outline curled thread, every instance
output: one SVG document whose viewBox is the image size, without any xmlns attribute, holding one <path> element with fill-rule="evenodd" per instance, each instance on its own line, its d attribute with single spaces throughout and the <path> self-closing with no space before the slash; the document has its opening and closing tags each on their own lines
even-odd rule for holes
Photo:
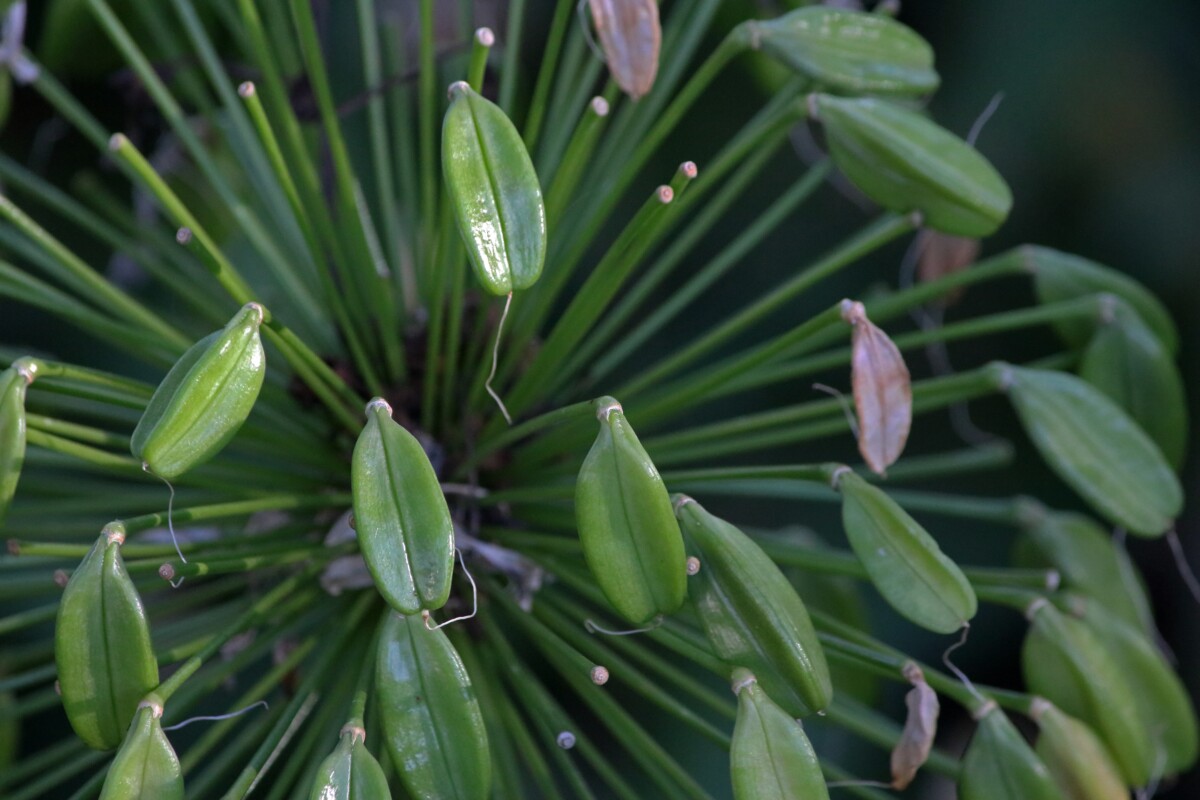
<svg viewBox="0 0 1200 800">
<path fill-rule="evenodd" d="M 491 369 L 485 384 L 485 389 L 498 406 L 507 423 L 512 426 L 512 419 L 505 405 L 502 400 L 492 387 L 492 382 L 496 374 L 498 362 L 498 353 L 503 327 L 510 309 L 513 293 L 509 292 L 507 296 L 502 314 L 497 327 L 496 337 L 493 345 Z"/>
<path fill-rule="evenodd" d="M 820 383 L 811 384 L 813 389 L 833 396 L 838 402 L 841 407 L 846 419 L 848 425 L 855 439 L 858 440 L 860 436 L 858 425 L 848 401 L 847 400 L 844 393 L 833 387 Z"/>
<path fill-rule="evenodd" d="M 466 567 L 461 549 L 455 548 L 460 564 L 472 588 L 472 611 L 466 615 L 461 615 L 440 623 L 431 625 L 431 616 L 429 610 L 422 610 L 422 616 L 424 625 L 427 630 L 434 631 L 453 623 L 470 619 L 476 616 L 478 607 L 477 587 L 472 575 Z"/>
<path fill-rule="evenodd" d="M 1193 600 L 1200 604 L 1200 582 L 1188 562 L 1175 528 L 1173 527 L 1164 535 L 1175 562 L 1176 568 L 1192 596 Z"/>
<path fill-rule="evenodd" d="M 175 497 L 175 490 L 170 481 L 163 477 L 158 475 L 151 470 L 148 463 L 143 462 L 142 467 L 143 471 L 149 474 L 160 478 L 167 486 L 169 490 L 169 497 L 167 513 L 167 518 L 168 530 L 174 547 L 180 560 L 184 564 L 188 563 L 179 546 L 173 526 L 173 505 Z M 172 588 L 178 588 L 184 581 L 186 577 L 181 577 L 178 581 L 168 580 Z"/>
<path fill-rule="evenodd" d="M 986 706 L 990 703 L 994 703 L 979 692 L 965 673 L 954 664 L 950 658 L 951 653 L 965 645 L 970 631 L 970 623 L 963 623 L 959 640 L 946 649 L 942 656 L 942 660 L 947 669 L 961 681 L 971 695 Z"/>
<path fill-rule="evenodd" d="M 666 619 L 660 614 L 653 619 L 650 624 L 644 627 L 640 628 L 624 630 L 613 630 L 602 627 L 589 618 L 584 620 L 583 624 L 586 630 L 590 633 L 599 633 L 614 636 L 621 636 L 638 634 L 652 631 L 660 627 Z"/>
<path fill-rule="evenodd" d="M 162 728 L 163 731 L 171 731 L 179 729 L 198 721 L 219 721 L 236 717 L 246 713 L 260 706 L 265 709 L 269 709 L 268 703 L 264 700 L 259 700 L 241 709 L 221 715 L 207 715 L 195 716 L 184 720 L 174 725 Z"/>
</svg>

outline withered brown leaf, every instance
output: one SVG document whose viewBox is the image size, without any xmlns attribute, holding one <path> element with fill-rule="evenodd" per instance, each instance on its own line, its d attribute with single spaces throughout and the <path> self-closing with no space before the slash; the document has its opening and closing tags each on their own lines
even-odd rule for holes
<svg viewBox="0 0 1200 800">
<path fill-rule="evenodd" d="M 904 675 L 914 687 L 906 695 L 907 717 L 901 736 L 891 754 L 892 787 L 898 790 L 906 788 L 913 780 L 918 770 L 927 760 L 935 737 L 940 706 L 936 693 L 926 684 L 921 668 L 909 661 L 904 668 Z"/>
<path fill-rule="evenodd" d="M 898 459 L 903 450 L 910 430 L 912 417 L 912 398 L 910 374 L 898 349 L 888 336 L 868 319 L 863 304 L 855 301 L 843 300 L 841 310 L 843 319 L 853 327 L 852 342 L 852 386 L 859 429 L 858 443 L 860 452 L 870 469 L 880 475 L 886 474 L 886 468 Z"/>
<path fill-rule="evenodd" d="M 588 0 L 592 16 L 610 72 L 618 85 L 631 99 L 636 100 L 648 93 L 652 87 L 657 73 L 661 40 L 661 30 L 657 3 L 653 0 Z"/>
</svg>

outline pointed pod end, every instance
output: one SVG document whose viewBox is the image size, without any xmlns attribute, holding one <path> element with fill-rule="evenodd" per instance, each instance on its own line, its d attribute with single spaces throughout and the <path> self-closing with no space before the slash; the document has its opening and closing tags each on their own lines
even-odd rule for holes
<svg viewBox="0 0 1200 800">
<path fill-rule="evenodd" d="M 736 668 L 732 674 L 731 689 L 735 695 L 739 695 L 742 690 L 746 687 L 757 682 L 756 676 L 748 670 L 743 668 Z"/>
<path fill-rule="evenodd" d="M 111 544 L 122 545 L 125 541 L 127 532 L 123 522 L 118 520 L 106 524 L 100 534 L 105 537 L 107 544 Z"/>
<path fill-rule="evenodd" d="M 1037 597 L 1029 603 L 1024 612 L 1027 619 L 1031 621 L 1035 619 L 1036 615 L 1050 603 L 1045 597 Z"/>
<path fill-rule="evenodd" d="M 1048 700 L 1040 696 L 1036 696 L 1031 699 L 1029 710 L 1029 716 L 1038 724 L 1043 716 L 1054 708 L 1053 704 Z"/>
<path fill-rule="evenodd" d="M 679 518 L 683 509 L 687 504 L 696 502 L 694 499 L 687 495 L 683 494 L 675 494 L 672 498 L 672 504 L 676 518 Z"/>
<path fill-rule="evenodd" d="M 852 474 L 853 470 L 849 467 L 845 465 L 840 465 L 831 472 L 829 480 L 830 486 L 834 491 L 840 491 L 840 485 L 842 477 L 849 473 Z"/>
<path fill-rule="evenodd" d="M 256 325 L 261 325 L 269 320 L 269 313 L 263 305 L 257 302 L 249 302 L 243 306 L 243 309 L 252 312 L 256 320 Z"/>
<path fill-rule="evenodd" d="M 604 424 L 608 422 L 613 412 L 623 413 L 623 408 L 619 401 L 610 396 L 603 396 L 594 401 L 597 419 Z"/>
<path fill-rule="evenodd" d="M 151 694 L 138 703 L 137 708 L 138 710 L 145 708 L 149 709 L 153 718 L 160 719 L 164 712 L 162 700 L 158 696 Z"/>
<path fill-rule="evenodd" d="M 12 364 L 12 368 L 15 372 L 23 377 L 27 385 L 31 385 L 36 378 L 39 368 L 39 363 L 34 359 L 30 357 L 24 357 L 16 360 Z"/>
<path fill-rule="evenodd" d="M 464 81 L 455 81 L 448 87 L 447 94 L 448 98 L 453 101 L 459 97 L 472 91 L 468 82 Z"/>
<path fill-rule="evenodd" d="M 339 732 L 339 736 L 343 736 L 350 734 L 352 738 L 352 742 L 365 743 L 366 733 L 364 727 L 350 723 L 343 726 Z"/>
<path fill-rule="evenodd" d="M 366 412 L 369 414 L 376 411 L 384 411 L 390 419 L 393 414 L 393 408 L 388 402 L 381 397 L 374 397 L 366 404 Z"/>
<path fill-rule="evenodd" d="M 841 317 L 844 321 L 853 326 L 867 320 L 867 317 L 864 304 L 858 301 L 854 301 L 847 298 L 842 300 L 839 305 Z"/>
</svg>

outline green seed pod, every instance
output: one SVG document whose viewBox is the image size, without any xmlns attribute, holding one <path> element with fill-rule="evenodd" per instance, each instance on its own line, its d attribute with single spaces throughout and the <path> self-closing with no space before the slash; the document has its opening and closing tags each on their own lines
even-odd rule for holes
<svg viewBox="0 0 1200 800">
<path fill-rule="evenodd" d="M 491 758 L 482 716 L 463 662 L 442 630 L 428 630 L 419 616 L 403 616 L 391 612 L 383 626 L 378 651 L 376 684 L 380 702 L 382 728 L 390 755 L 409 794 L 415 798 L 437 798 L 441 800 L 481 800 L 489 796 L 491 781 Z"/>
<path fill-rule="evenodd" d="M 33 375 L 30 366 L 19 363 L 0 373 L 0 524 L 2 526 L 16 489 L 24 462 L 26 439 L 25 394 Z"/>
<path fill-rule="evenodd" d="M 733 689 L 738 698 L 738 709 L 730 750 L 732 788 L 735 800 L 826 800 L 829 796 L 818 759 L 799 721 L 775 703 L 749 670 L 740 668 L 733 671 Z"/>
<path fill-rule="evenodd" d="M 1188 433 L 1187 403 L 1182 377 L 1166 347 L 1132 308 L 1113 296 L 1113 303 L 1085 351 L 1079 367 L 1079 375 L 1123 408 L 1159 447 L 1169 464 L 1177 470 L 1181 467 L 1187 451 Z"/>
<path fill-rule="evenodd" d="M 1143 786 L 1154 775 L 1155 751 L 1147 728 L 1137 708 L 1134 683 L 1141 679 L 1124 674 L 1103 641 L 1083 622 L 1065 615 L 1046 601 L 1036 601 L 1027 612 L 1032 624 L 1022 646 L 1022 666 L 1025 682 L 1030 691 L 1045 697 L 1064 711 L 1091 726 L 1110 749 L 1127 785 Z"/>
<path fill-rule="evenodd" d="M 213 457 L 232 439 L 253 408 L 264 380 L 266 365 L 259 330 L 266 312 L 258 303 L 247 303 L 224 328 L 202 339 L 186 351 L 171 369 L 151 398 L 132 436 L 130 451 L 156 474 L 165 478 L 174 478 Z"/>
<path fill-rule="evenodd" d="M 454 527 L 445 497 L 427 454 L 414 436 L 391 418 L 392 407 L 377 397 L 367 405 L 367 421 L 354 448 L 351 479 L 356 530 L 360 549 L 378 590 L 393 608 L 406 615 L 435 610 L 445 605 L 450 591 L 454 560 Z"/>
<path fill-rule="evenodd" d="M 628 422 L 619 403 L 609 396 L 595 402 L 601 430 L 581 467 L 576 484 L 575 509 L 578 532 L 588 566 L 611 606 L 633 624 L 642 624 L 659 614 L 670 614 L 681 606 L 686 596 L 686 558 L 681 535 L 664 483 Z"/>
<path fill-rule="evenodd" d="M 950 633 L 959 629 L 976 614 L 977 602 L 973 588 L 955 563 L 945 556 L 931 536 L 883 491 L 847 469 L 838 473 L 836 487 L 843 497 L 842 510 L 843 526 L 852 548 L 867 572 L 874 586 L 894 609 L 915 624 L 935 632 Z"/>
<path fill-rule="evenodd" d="M 1162 342 L 1172 357 L 1178 352 L 1179 336 L 1171 316 L 1158 299 L 1143 286 L 1123 273 L 1077 256 L 1040 246 L 1023 246 L 1019 251 L 1028 271 L 1033 274 L 1035 292 L 1040 303 L 1052 303 L 1095 294 L 1108 293 L 1119 297 L 1135 310 L 1142 319 Z M 1084 347 L 1091 339 L 1095 326 L 1094 321 L 1074 319 L 1054 322 L 1054 327 L 1067 343 L 1078 348 Z"/>
<path fill-rule="evenodd" d="M 445 182 L 460 231 L 477 278 L 488 292 L 501 296 L 533 285 L 541 274 L 546 250 L 546 228 L 544 207 L 538 177 L 519 133 L 502 110 L 472 90 L 466 82 L 455 82 L 450 88 L 450 102 L 442 128 L 442 159 Z"/>
<path fill-rule="evenodd" d="M 794 10 L 773 20 L 744 22 L 732 35 L 749 47 L 760 50 L 813 81 L 818 87 L 840 93 L 851 94 L 922 95 L 934 91 L 940 82 L 933 65 L 933 50 L 926 41 L 909 28 L 886 16 L 814 6 Z"/>
<path fill-rule="evenodd" d="M 1155 444 L 1122 409 L 1081 378 L 1065 373 L 996 363 L 992 367 L 997 385 L 1007 392 L 1028 435 L 1051 468 L 1109 521 L 1143 536 L 1156 536 L 1165 531 L 1182 509 L 1183 497 L 1179 481 Z"/>
<path fill-rule="evenodd" d="M 1008 215 L 1012 200 L 1010 190 L 991 164 L 968 144 L 916 112 L 887 101 L 870 98 L 842 98 L 821 94 L 809 96 L 811 113 L 823 124 L 833 162 L 870 199 L 895 212 L 921 212 L 923 225 L 948 234 L 980 238 L 994 232 Z"/>
<path fill-rule="evenodd" d="M 1066 800 L 1128 800 L 1128 791 L 1107 748 L 1087 725 L 1064 713 L 1047 700 L 1036 698 L 1030 713 L 1040 728 L 1035 750 L 1038 756 L 1050 771 Z"/>
<path fill-rule="evenodd" d="M 978 718 L 978 726 L 963 759 L 959 785 L 959 800 L 1067 800 L 1057 787 L 1049 771 L 1007 717 L 993 703 L 988 705 Z"/>
<path fill-rule="evenodd" d="M 69 579 L 60 604 L 55 629 L 55 657 L 64 710 L 74 730 L 87 745 L 99 749 L 110 749 L 120 744 L 140 702 L 159 682 L 157 662 L 153 652 L 145 609 L 119 555 L 125 532 L 118 526 L 109 526 Z"/>
<path fill-rule="evenodd" d="M 184 785 L 180 764 L 173 749 L 160 724 L 162 706 L 148 699 L 138 706 L 137 713 L 105 779 L 99 800 L 184 800 Z"/>
<path fill-rule="evenodd" d="M 738 528 L 712 515 L 690 497 L 678 495 L 673 499 L 680 525 L 700 558 L 700 570 L 691 579 L 693 585 L 690 591 L 701 623 L 716 654 L 730 665 L 751 669 L 764 689 L 793 717 L 804 716 L 827 708 L 832 699 L 832 688 L 826 659 L 803 602 L 772 560 Z"/>
<path fill-rule="evenodd" d="M 347 726 L 342 731 L 337 748 L 319 765 L 309 800 L 380 800 L 391 797 L 386 778 L 379 763 L 365 746 L 365 732 L 362 728 Z"/>
<path fill-rule="evenodd" d="M 1164 775 L 1172 775 L 1191 768 L 1196 762 L 1200 745 L 1196 715 L 1188 693 L 1179 676 L 1170 666 L 1156 646 L 1143 632 L 1109 615 L 1104 608 L 1090 604 L 1085 608 L 1083 620 L 1102 643 L 1123 677 L 1154 751 L 1155 764 Z"/>
</svg>

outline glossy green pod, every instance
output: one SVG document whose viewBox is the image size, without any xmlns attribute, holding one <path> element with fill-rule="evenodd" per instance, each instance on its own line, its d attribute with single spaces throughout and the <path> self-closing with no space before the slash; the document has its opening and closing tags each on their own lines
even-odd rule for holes
<svg viewBox="0 0 1200 800">
<path fill-rule="evenodd" d="M 161 726 L 161 706 L 147 701 L 139 707 L 119 750 L 110 767 L 101 792 L 100 800 L 184 800 L 184 784 L 179 761 Z"/>
<path fill-rule="evenodd" d="M 817 93 L 809 97 L 810 109 L 822 124 L 834 164 L 871 200 L 896 212 L 921 212 L 923 226 L 948 234 L 980 238 L 992 234 L 1007 217 L 1012 201 L 1010 190 L 991 164 L 970 145 L 915 111 L 887 101 L 870 98 L 842 98 Z"/>
<path fill-rule="evenodd" d="M 1022 670 L 1028 690 L 1048 699 L 1064 711 L 1091 726 L 1109 748 L 1127 785 L 1143 786 L 1150 780 L 1155 770 L 1156 758 L 1151 732 L 1137 708 L 1135 686 L 1141 677 L 1125 674 L 1107 646 L 1085 623 L 1064 614 L 1046 601 L 1034 603 L 1029 612 L 1030 627 L 1022 646 Z"/>
<path fill-rule="evenodd" d="M 119 555 L 124 532 L 104 532 L 72 575 L 62 596 L 55 628 L 55 657 L 63 707 L 74 730 L 88 746 L 99 749 L 110 749 L 120 744 L 142 698 L 159 683 L 157 662 L 153 651 L 145 609 Z"/>
<path fill-rule="evenodd" d="M 28 373 L 14 366 L 0 372 L 0 525 L 2 525 L 16 490 L 24 461 L 26 442 L 25 396 L 30 380 Z"/>
<path fill-rule="evenodd" d="M 681 606 L 687 593 L 686 560 L 682 539 L 665 485 L 624 415 L 620 404 L 608 396 L 595 401 L 600 427 L 598 436 L 581 466 L 575 490 L 575 512 L 579 536 L 588 566 L 608 601 L 619 614 L 634 624 L 642 624 L 659 614 L 670 614 Z"/>
<path fill-rule="evenodd" d="M 1169 528 L 1182 509 L 1183 495 L 1179 480 L 1155 444 L 1122 409 L 1087 382 L 1067 373 L 997 363 L 991 367 L 996 385 L 1007 392 L 1026 431 L 1048 465 L 1107 520 L 1142 536 L 1157 536 Z"/>
<path fill-rule="evenodd" d="M 1040 729 L 1035 751 L 1050 772 L 1066 800 L 1128 800 L 1129 794 L 1110 753 L 1104 744 L 1086 724 L 1064 713 L 1051 703 L 1041 698 L 1036 698 L 1030 713 Z"/>
<path fill-rule="evenodd" d="M 478 280 L 489 293 L 501 296 L 533 285 L 542 272 L 546 248 L 546 222 L 539 180 L 519 132 L 500 108 L 471 89 L 464 81 L 450 86 L 450 103 L 442 125 L 442 162 L 445 182 L 461 236 Z"/>
<path fill-rule="evenodd" d="M 1165 345 L 1133 309 L 1115 297 L 1108 296 L 1112 301 L 1106 315 L 1084 352 L 1077 373 L 1124 409 L 1158 446 L 1170 465 L 1179 471 L 1187 452 L 1189 421 L 1183 379 Z"/>
<path fill-rule="evenodd" d="M 962 768 L 958 784 L 959 800 L 1067 800 L 1057 787 L 1048 769 L 1029 746 L 1013 724 L 994 704 L 990 704 L 978 721 L 978 725 L 962 761 Z"/>
<path fill-rule="evenodd" d="M 355 445 L 352 460 L 351 482 L 357 539 L 365 562 L 380 593 L 394 609 L 406 615 L 443 607 L 450 593 L 454 559 L 454 527 L 445 497 L 426 452 L 415 437 L 391 418 L 392 408 L 378 397 L 367 405 L 367 421 Z"/>
<path fill-rule="evenodd" d="M 734 690 L 738 699 L 738 710 L 730 748 L 731 780 L 734 800 L 827 800 L 828 793 L 819 761 L 799 721 L 774 702 L 748 669 L 735 669 L 732 677 Z"/>
<path fill-rule="evenodd" d="M 973 589 L 957 565 L 942 552 L 933 538 L 888 495 L 849 470 L 839 472 L 835 487 L 842 495 L 842 516 L 844 529 L 853 550 L 867 571 L 872 583 L 888 603 L 900 614 L 921 627 L 940 633 L 950 633 L 958 630 L 976 614 L 977 600 Z"/>
<path fill-rule="evenodd" d="M 132 436 L 130 451 L 156 474 L 165 478 L 174 478 L 213 457 L 231 440 L 252 410 L 264 380 L 266 364 L 259 331 L 265 315 L 263 307 L 256 303 L 247 303 L 224 328 L 202 339 L 186 351 L 171 369 L 153 394 Z"/>
<path fill-rule="evenodd" d="M 1121 272 L 1081 257 L 1045 247 L 1028 245 L 1018 251 L 1028 271 L 1033 275 L 1035 292 L 1039 302 L 1045 304 L 1105 293 L 1114 295 L 1128 303 L 1162 342 L 1173 358 L 1178 352 L 1179 336 L 1175 325 L 1168 311 L 1154 295 L 1139 283 Z M 1055 321 L 1054 327 L 1067 343 L 1078 348 L 1086 346 L 1093 334 L 1095 324 L 1092 320 L 1072 319 Z"/>
<path fill-rule="evenodd" d="M 391 797 L 386 777 L 379 763 L 365 746 L 365 733 L 362 728 L 347 727 L 342 730 L 338 744 L 332 753 L 319 765 L 308 800 L 385 800 Z"/>
<path fill-rule="evenodd" d="M 383 732 L 390 756 L 409 795 L 418 800 L 482 800 L 490 795 L 491 761 L 484 722 L 469 677 L 458 654 L 442 630 L 428 630 L 420 617 L 390 613 L 381 631 L 377 657 L 376 683 Z"/>
<path fill-rule="evenodd" d="M 827 708 L 833 696 L 827 661 L 803 602 L 789 582 L 763 550 L 736 527 L 706 511 L 701 505 L 687 496 L 676 496 L 674 501 L 678 521 L 700 561 L 700 569 L 691 579 L 690 593 L 702 626 L 716 654 L 730 665 L 751 670 L 762 688 L 793 717 L 804 716 Z"/>
<path fill-rule="evenodd" d="M 929 44 L 911 29 L 887 16 L 817 6 L 795 9 L 775 19 L 744 22 L 732 35 L 746 46 L 763 52 L 810 79 L 818 88 L 846 94 L 922 95 L 933 91 L 939 86 L 939 77 L 933 66 L 934 54 Z"/>
</svg>

